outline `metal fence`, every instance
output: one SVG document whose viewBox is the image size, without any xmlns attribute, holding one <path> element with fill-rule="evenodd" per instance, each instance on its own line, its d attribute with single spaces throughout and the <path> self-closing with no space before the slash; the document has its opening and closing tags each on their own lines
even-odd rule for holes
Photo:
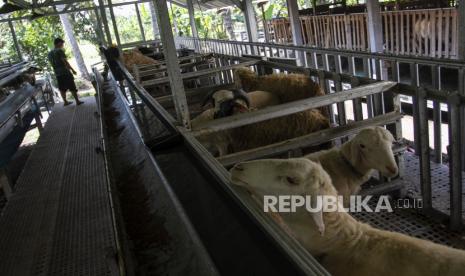
<svg viewBox="0 0 465 276">
<path fill-rule="evenodd" d="M 197 40 L 193 38 L 183 37 L 177 37 L 178 45 L 194 49 L 195 43 L 199 43 L 202 52 L 211 52 L 236 56 L 249 56 L 261 59 L 273 59 L 278 58 L 293 62 L 299 66 L 332 72 L 342 72 L 355 76 L 363 76 L 375 79 L 395 81 L 399 83 L 399 93 L 412 101 L 402 103 L 403 111 L 411 114 L 413 118 L 414 138 L 415 151 L 420 160 L 421 182 L 421 190 L 425 209 L 434 215 L 438 215 L 432 208 L 431 160 L 438 163 L 443 163 L 442 145 L 447 143 L 450 170 L 451 212 L 451 227 L 457 229 L 462 223 L 462 171 L 464 167 L 465 145 L 461 138 L 465 137 L 464 116 L 465 99 L 464 78 L 465 62 L 447 59 L 425 58 L 350 51 L 259 43 L 204 39 Z M 383 99 L 367 99 L 368 117 L 372 118 L 375 114 L 387 108 Z M 429 120 L 432 124 L 434 141 L 433 154 L 430 153 Z M 442 124 L 448 125 L 448 141 L 442 141 Z M 334 90 L 334 83 L 330 83 L 330 87 Z"/>
<path fill-rule="evenodd" d="M 395 54 L 413 54 L 423 56 L 453 58 L 457 58 L 458 30 L 457 10 L 453 8 L 440 9 L 408 10 L 381 12 L 381 16 L 383 35 L 383 42 L 386 53 Z M 370 42 L 368 36 L 367 13 L 358 13 L 354 14 L 345 14 L 310 16 L 300 16 L 301 31 L 305 45 L 312 46 L 352 50 L 368 50 Z M 278 18 L 267 21 L 271 41 L 275 43 L 292 43 L 292 33 L 289 20 L 285 18 Z"/>
</svg>

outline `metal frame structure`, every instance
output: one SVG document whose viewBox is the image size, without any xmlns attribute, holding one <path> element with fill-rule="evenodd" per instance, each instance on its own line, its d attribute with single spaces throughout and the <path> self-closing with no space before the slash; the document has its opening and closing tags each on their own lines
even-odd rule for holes
<svg viewBox="0 0 465 276">
<path fill-rule="evenodd" d="M 465 128 L 461 127 L 465 121 L 464 114 L 465 103 L 464 99 L 465 95 L 465 62 L 454 60 L 386 55 L 381 53 L 372 53 L 352 51 L 346 51 L 318 48 L 292 46 L 284 45 L 204 39 L 199 41 L 203 52 L 211 52 L 237 56 L 250 55 L 258 52 L 260 58 L 295 58 L 302 54 L 305 58 L 303 65 L 307 68 L 342 72 L 341 60 L 346 59 L 349 63 L 349 75 L 355 76 L 356 60 L 363 60 L 365 78 L 390 79 L 399 83 L 399 93 L 413 98 L 413 114 L 416 151 L 420 159 L 422 195 L 425 205 L 425 210 L 431 214 L 438 215 L 432 206 L 429 142 L 428 131 L 427 101 L 432 101 L 434 118 L 433 122 L 436 138 L 441 137 L 441 104 L 447 104 L 449 109 L 449 146 L 459 150 L 450 152 L 451 161 L 451 227 L 458 230 L 462 222 L 461 218 L 462 202 L 461 192 L 462 186 L 460 181 L 465 157 L 465 143 L 460 139 L 465 136 Z M 452 68 L 458 71 L 458 91 L 449 91 L 442 89 L 439 84 L 441 77 L 440 72 L 442 68 Z M 420 87 L 419 66 L 429 66 L 433 68 L 431 77 L 436 83 L 436 88 Z M 386 95 L 375 97 L 367 101 L 370 118 L 374 117 L 382 110 Z M 409 64 L 412 83 L 408 85 L 401 83 L 399 71 L 400 64 Z M 392 71 L 390 76 L 382 76 L 381 65 L 373 68 L 373 64 L 379 65 L 383 63 L 392 65 Z M 189 48 L 193 48 L 193 38 L 179 37 L 177 43 Z M 437 147 L 433 150 L 436 156 L 442 155 L 441 148 Z M 440 138 L 435 141 L 436 146 L 441 145 Z M 439 157 L 434 159 L 440 161 Z M 445 218 L 440 215 L 438 217 Z"/>
</svg>

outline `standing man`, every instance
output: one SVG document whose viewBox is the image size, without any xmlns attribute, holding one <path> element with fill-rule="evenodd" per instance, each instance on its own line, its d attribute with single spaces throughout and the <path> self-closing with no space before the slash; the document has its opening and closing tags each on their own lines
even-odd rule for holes
<svg viewBox="0 0 465 276">
<path fill-rule="evenodd" d="M 76 101 L 76 105 L 82 104 L 83 102 L 79 100 L 73 74 L 76 74 L 76 72 L 71 66 L 67 60 L 65 53 L 63 49 L 64 45 L 64 40 L 60 38 L 56 38 L 54 41 L 54 46 L 55 48 L 48 53 L 48 59 L 54 70 L 55 75 L 57 80 L 59 89 L 64 102 L 64 107 L 72 103 L 72 102 L 67 101 L 66 96 L 67 89 L 71 92 Z"/>
</svg>

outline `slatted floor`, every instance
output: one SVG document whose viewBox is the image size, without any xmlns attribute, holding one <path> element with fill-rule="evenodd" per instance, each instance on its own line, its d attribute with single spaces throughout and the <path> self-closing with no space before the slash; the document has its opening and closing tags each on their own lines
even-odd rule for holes
<svg viewBox="0 0 465 276">
<path fill-rule="evenodd" d="M 77 107 L 73 105 L 65 107 L 58 105 L 49 119 L 44 130 L 28 160 L 16 185 L 16 190 L 0 217 L 0 275 L 20 276 L 25 275 L 115 275 L 116 249 L 103 155 L 95 150 L 100 146 L 100 126 L 97 118 L 94 114 L 97 110 L 95 98 L 86 98 L 84 104 Z"/>
</svg>

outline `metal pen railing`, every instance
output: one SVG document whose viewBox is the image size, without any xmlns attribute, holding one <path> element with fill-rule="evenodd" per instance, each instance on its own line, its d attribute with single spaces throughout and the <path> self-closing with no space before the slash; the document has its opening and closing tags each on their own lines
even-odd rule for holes
<svg viewBox="0 0 465 276">
<path fill-rule="evenodd" d="M 461 140 L 465 135 L 465 89 L 464 85 L 465 77 L 465 62 L 451 59 L 425 58 L 413 56 L 398 56 L 379 53 L 375 53 L 283 45 L 264 43 L 231 41 L 210 39 L 197 39 L 186 37 L 177 37 L 177 43 L 183 47 L 195 49 L 195 42 L 200 43 L 200 51 L 205 53 L 210 52 L 221 54 L 237 56 L 254 56 L 260 59 L 293 59 L 299 67 L 332 72 L 343 72 L 353 76 L 362 76 L 374 79 L 395 81 L 399 83 L 399 92 L 402 96 L 411 98 L 411 102 L 402 102 L 402 110 L 412 114 L 413 120 L 415 152 L 420 158 L 421 186 L 421 192 L 424 202 L 425 210 L 431 210 L 433 215 L 437 215 L 432 206 L 430 137 L 429 139 L 429 121 L 432 121 L 434 141 L 433 154 L 435 162 L 442 163 L 443 146 L 447 143 L 449 149 L 451 197 L 451 208 L 450 224 L 453 229 L 458 229 L 462 223 L 462 172 L 465 168 L 465 143 Z M 371 118 L 382 110 L 387 108 L 385 99 L 377 96 L 367 100 L 368 117 Z M 442 129 L 444 123 L 448 128 L 448 141 L 442 141 Z M 334 82 L 330 82 L 327 91 L 328 93 L 336 88 Z"/>
</svg>

